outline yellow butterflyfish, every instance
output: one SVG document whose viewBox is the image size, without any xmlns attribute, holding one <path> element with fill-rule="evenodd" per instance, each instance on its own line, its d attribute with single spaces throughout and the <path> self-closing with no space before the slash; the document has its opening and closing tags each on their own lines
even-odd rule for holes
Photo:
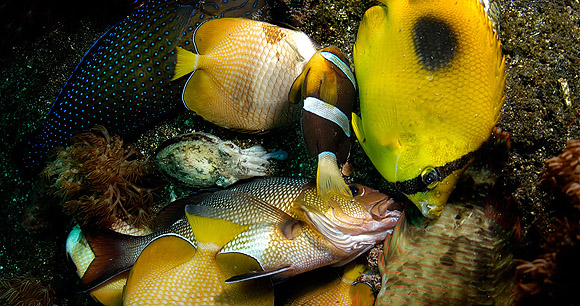
<svg viewBox="0 0 580 306">
<path fill-rule="evenodd" d="M 263 22 L 240 18 L 221 18 L 204 22 L 194 33 L 196 54 L 177 47 L 177 61 L 173 80 L 193 72 L 183 90 L 183 100 L 186 106 L 207 120 L 222 127 L 249 132 L 258 132 L 283 127 L 298 121 L 300 114 L 301 104 L 289 103 L 288 94 L 294 81 L 300 74 L 308 61 L 316 51 L 315 43 L 304 33 Z"/>
<path fill-rule="evenodd" d="M 481 146 L 489 137 L 499 118 L 504 99 L 505 74 L 504 70 L 505 60 L 502 54 L 500 41 L 479 0 L 459 0 L 403 1 L 381 0 L 384 5 L 374 6 L 367 11 L 360 25 L 353 54 L 360 101 L 361 116 L 353 115 L 353 129 L 362 147 L 382 176 L 410 199 L 426 217 L 436 218 L 441 212 L 460 175 L 473 160 Z"/>
</svg>

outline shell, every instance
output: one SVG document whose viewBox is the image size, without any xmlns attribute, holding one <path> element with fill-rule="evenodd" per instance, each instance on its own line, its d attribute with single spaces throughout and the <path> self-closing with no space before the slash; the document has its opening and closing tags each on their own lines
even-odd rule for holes
<svg viewBox="0 0 580 306">
<path fill-rule="evenodd" d="M 157 150 L 155 157 L 158 167 L 169 176 L 189 186 L 196 187 L 206 187 L 217 186 L 226 187 L 239 180 L 259 176 L 266 176 L 270 158 L 285 159 L 287 155 L 284 151 L 269 153 L 262 147 L 258 145 L 246 149 L 242 149 L 229 141 L 224 141 L 213 135 L 205 133 L 190 133 L 177 136 L 164 142 Z"/>
</svg>

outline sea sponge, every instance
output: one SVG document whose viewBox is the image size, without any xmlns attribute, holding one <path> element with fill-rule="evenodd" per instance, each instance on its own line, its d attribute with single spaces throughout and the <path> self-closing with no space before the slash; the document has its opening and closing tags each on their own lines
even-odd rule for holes
<svg viewBox="0 0 580 306">
<path fill-rule="evenodd" d="M 58 152 L 54 161 L 48 164 L 42 174 L 49 179 L 52 190 L 64 199 L 63 208 L 66 213 L 74 215 L 77 222 L 86 226 L 109 227 L 119 219 L 137 227 L 148 226 L 150 222 L 152 213 L 153 197 L 157 179 L 149 162 L 132 145 L 125 146 L 122 139 L 118 136 L 111 136 L 103 126 L 98 126 L 92 129 L 97 133 L 84 133 L 72 137 L 72 145 Z"/>
<path fill-rule="evenodd" d="M 3 305 L 18 306 L 35 306 L 54 305 L 54 291 L 49 285 L 45 286 L 41 281 L 34 277 L 29 275 L 23 276 L 15 276 L 11 278 L 0 280 L 0 302 Z"/>
</svg>

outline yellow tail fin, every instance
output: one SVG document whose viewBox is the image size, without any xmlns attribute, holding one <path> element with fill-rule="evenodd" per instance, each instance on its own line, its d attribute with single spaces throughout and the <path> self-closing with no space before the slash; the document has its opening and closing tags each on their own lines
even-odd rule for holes
<svg viewBox="0 0 580 306">
<path fill-rule="evenodd" d="M 248 225 L 240 225 L 229 221 L 193 215 L 186 212 L 187 217 L 194 234 L 198 243 L 212 243 L 221 247 L 238 235 L 248 229 Z"/>
<path fill-rule="evenodd" d="M 344 181 L 337 165 L 336 156 L 330 152 L 323 152 L 318 155 L 317 184 L 317 189 L 319 194 L 322 199 L 327 200 L 334 196 L 338 196 L 352 198 L 353 196 L 349 188 Z"/>
<path fill-rule="evenodd" d="M 174 74 L 171 80 L 175 80 L 180 78 L 192 72 L 197 69 L 197 63 L 199 55 L 186 50 L 180 47 L 176 47 L 176 56 L 177 56 L 175 69 Z"/>
</svg>

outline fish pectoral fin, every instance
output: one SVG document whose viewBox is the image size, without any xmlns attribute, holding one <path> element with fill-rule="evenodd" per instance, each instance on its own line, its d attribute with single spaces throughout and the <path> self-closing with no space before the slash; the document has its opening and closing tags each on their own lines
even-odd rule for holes
<svg viewBox="0 0 580 306">
<path fill-rule="evenodd" d="M 192 72 L 197 69 L 197 63 L 198 55 L 195 54 L 180 47 L 176 47 L 176 64 L 174 74 L 171 81 L 178 79 Z"/>
<path fill-rule="evenodd" d="M 335 154 L 330 152 L 323 152 L 318 155 L 317 181 L 317 190 L 320 197 L 326 201 L 331 199 L 336 196 L 343 197 L 347 199 L 352 199 L 353 197 L 352 193 L 346 184 L 338 167 Z"/>
<path fill-rule="evenodd" d="M 182 236 L 175 234 L 165 234 L 151 241 L 141 253 L 132 269 L 127 282 L 125 291 L 129 293 L 132 287 L 143 282 L 151 282 L 153 277 L 163 274 L 181 265 L 190 260 L 197 251 L 191 242 Z"/>
<path fill-rule="evenodd" d="M 287 271 L 292 267 L 288 265 L 274 270 L 268 271 L 255 271 L 247 273 L 241 275 L 237 275 L 229 278 L 224 282 L 228 283 L 235 283 L 240 282 L 267 277 L 274 276 Z"/>
<path fill-rule="evenodd" d="M 302 102 L 305 97 L 305 89 L 304 87 L 305 79 L 311 69 L 308 67 L 306 67 L 304 71 L 296 78 L 292 85 L 288 95 L 288 100 L 293 104 L 297 104 Z"/>
<path fill-rule="evenodd" d="M 364 147 L 365 141 L 366 143 L 366 138 L 363 127 L 362 122 L 362 118 L 357 115 L 358 114 L 352 113 L 352 119 L 351 121 L 353 130 L 360 144 Z"/>
<path fill-rule="evenodd" d="M 240 225 L 226 220 L 206 217 L 190 214 L 187 205 L 186 210 L 186 215 L 198 243 L 212 243 L 220 247 L 221 247 L 233 239 L 238 235 L 248 229 L 248 225 Z"/>
<path fill-rule="evenodd" d="M 251 256 L 242 253 L 234 252 L 220 253 L 216 254 L 216 262 L 220 269 L 224 274 L 226 278 L 230 277 L 234 277 L 238 275 L 242 275 L 250 272 L 262 270 L 262 266 L 260 264 L 256 259 Z"/>
<path fill-rule="evenodd" d="M 359 27 L 359 28 L 355 45 L 353 49 L 353 56 L 355 60 L 355 66 L 357 66 L 355 73 L 360 69 L 356 64 L 357 62 L 357 57 L 366 52 L 370 52 L 371 48 L 376 48 L 373 43 L 377 38 L 385 34 L 380 32 L 384 29 L 388 16 L 388 10 L 386 6 L 378 5 L 370 8 L 366 11 Z M 365 64 L 369 65 L 376 65 L 374 61 Z M 357 79 L 361 77 L 359 72 Z"/>
</svg>

